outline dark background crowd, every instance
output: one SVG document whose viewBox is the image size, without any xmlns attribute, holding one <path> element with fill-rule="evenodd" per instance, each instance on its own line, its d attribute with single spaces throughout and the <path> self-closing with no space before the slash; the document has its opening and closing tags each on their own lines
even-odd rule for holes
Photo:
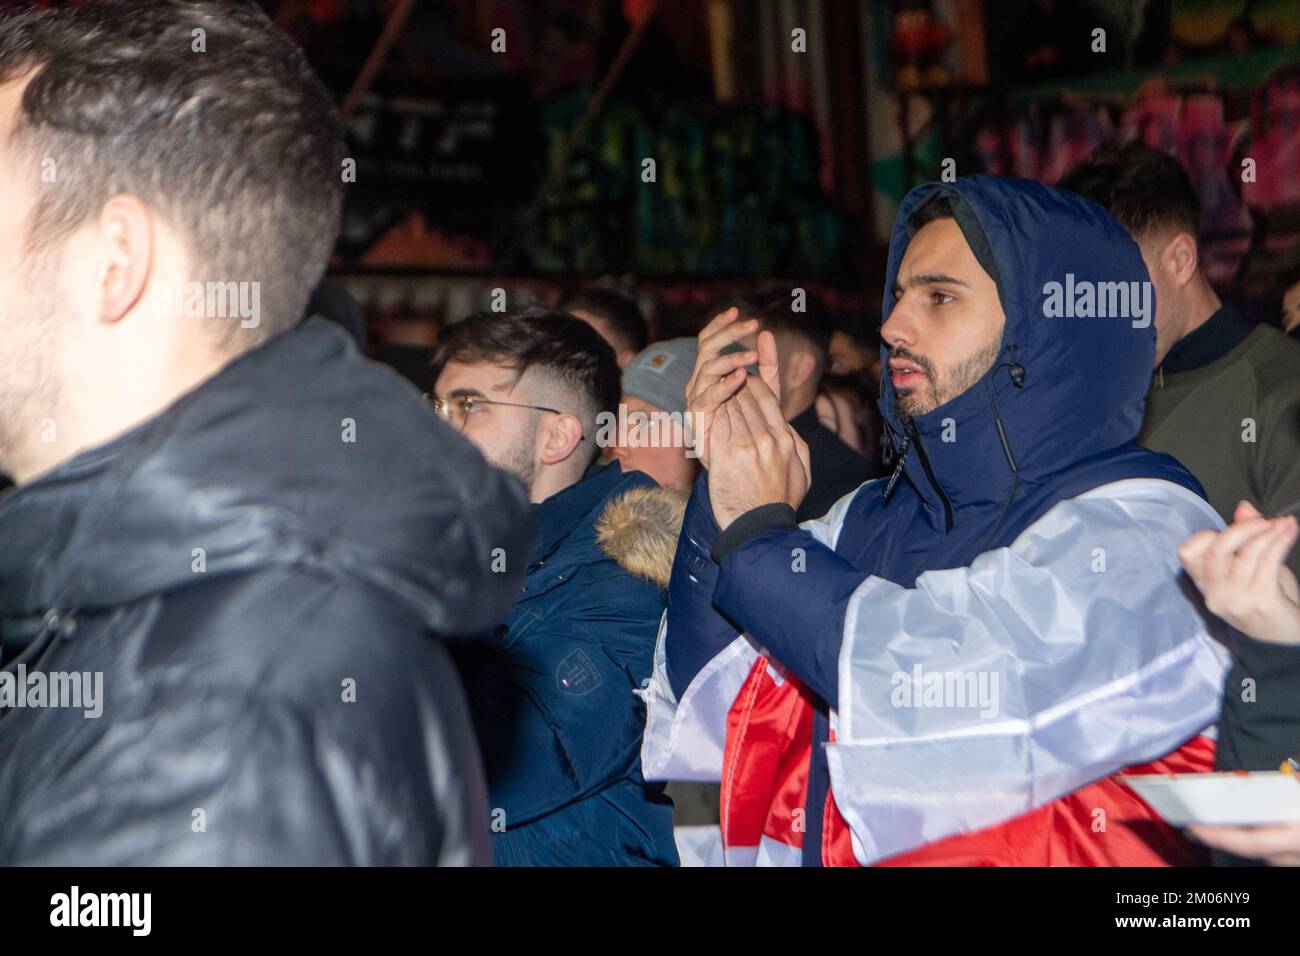
<svg viewBox="0 0 1300 956">
<path fill-rule="evenodd" d="M 1178 159 L 1200 199 L 1201 262 L 1208 281 L 1250 321 L 1300 330 L 1300 111 L 1300 16 L 1293 4 L 981 0 L 758 3 L 516 2 L 377 3 L 265 3 L 304 47 L 342 101 L 348 97 L 359 173 L 331 274 L 359 303 L 369 350 L 427 388 L 427 363 L 440 328 L 503 295 L 510 304 L 575 305 L 585 293 L 621 357 L 653 342 L 694 334 L 728 302 L 801 287 L 815 303 L 802 327 L 822 354 L 816 416 L 864 459 L 870 476 L 890 466 L 878 419 L 880 279 L 893 211 L 908 187 L 952 172 L 1020 175 L 1055 183 L 1097 145 L 1117 138 L 1141 141 Z M 800 55 L 788 37 L 798 26 L 825 54 Z M 1100 51 L 1076 41 L 1100 25 L 1107 35 Z M 655 160 L 654 182 L 642 182 L 644 158 Z M 496 28 L 508 38 L 499 54 L 489 44 Z M 390 49 L 380 39 L 396 22 L 402 25 Z"/>
<path fill-rule="evenodd" d="M 356 175 L 345 204 L 344 227 L 316 306 L 344 318 L 368 351 L 428 390 L 429 362 L 441 329 L 478 309 L 587 303 L 623 360 L 652 342 L 693 335 L 725 305 L 799 287 L 813 303 L 803 329 L 820 354 L 816 415 L 878 475 L 890 464 L 878 417 L 881 276 L 893 213 L 908 187 L 949 174 L 1014 174 L 1055 183 L 1095 147 L 1116 138 L 1140 141 L 1178 158 L 1200 200 L 1201 262 L 1208 280 L 1249 322 L 1275 324 L 1300 336 L 1300 12 L 1289 2 L 1147 0 L 1137 4 L 1084 0 L 854 0 L 848 3 L 613 0 L 261 0 L 261 5 L 302 47 L 344 110 Z M 12 7 L 74 6 L 76 1 L 7 2 Z"/>
</svg>

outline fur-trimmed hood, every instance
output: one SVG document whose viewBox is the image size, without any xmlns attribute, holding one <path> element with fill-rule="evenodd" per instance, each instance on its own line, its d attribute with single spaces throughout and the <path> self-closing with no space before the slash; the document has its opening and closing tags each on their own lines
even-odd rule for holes
<svg viewBox="0 0 1300 956">
<path fill-rule="evenodd" d="M 602 513 L 595 527 L 597 541 L 602 550 L 624 569 L 663 588 L 668 586 L 685 507 L 685 498 L 672 488 L 643 486 L 634 488 L 611 500 Z"/>
</svg>

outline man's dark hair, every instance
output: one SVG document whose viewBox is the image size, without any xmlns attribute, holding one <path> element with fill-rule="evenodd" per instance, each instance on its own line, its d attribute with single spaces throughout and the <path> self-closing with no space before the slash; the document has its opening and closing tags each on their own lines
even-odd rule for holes
<svg viewBox="0 0 1300 956">
<path fill-rule="evenodd" d="M 841 333 L 850 339 L 855 347 L 872 352 L 878 351 L 881 344 L 880 325 L 879 321 L 869 322 L 862 316 L 847 312 L 839 312 L 834 315 L 832 331 Z"/>
<path fill-rule="evenodd" d="M 1176 158 L 1141 141 L 1127 142 L 1110 141 L 1100 145 L 1058 183 L 1058 187 L 1074 192 L 1103 206 L 1139 241 L 1156 233 L 1172 230 L 1198 236 L 1201 210 L 1198 196 L 1185 169 Z"/>
<path fill-rule="evenodd" d="M 766 290 L 745 300 L 748 307 L 742 305 L 741 312 L 758 318 L 765 329 L 796 334 L 806 339 L 823 358 L 828 353 L 834 326 L 833 319 L 816 294 L 810 290 L 803 289 L 802 311 L 794 311 L 797 300 L 795 288 L 778 287 Z"/>
<path fill-rule="evenodd" d="M 955 215 L 951 200 L 948 196 L 937 193 L 923 203 L 909 215 L 906 225 L 906 229 L 909 237 L 914 236 L 922 228 L 932 222 L 948 219 L 955 219 Z"/>
<path fill-rule="evenodd" d="M 598 316 L 609 324 L 614 335 L 624 342 L 626 348 L 638 353 L 645 349 L 649 343 L 648 325 L 635 299 L 615 290 L 602 287 L 589 287 L 563 303 L 563 309 L 570 312 L 580 310 Z"/>
<path fill-rule="evenodd" d="M 337 238 L 342 197 L 343 125 L 332 100 L 298 48 L 255 5 L 227 0 L 107 0 L 81 6 L 0 17 L 0 82 L 31 74 L 11 141 L 30 158 L 29 174 L 36 182 L 46 158 L 54 160 L 58 185 L 44 185 L 33 213 L 26 248 L 35 256 L 53 247 L 91 217 L 115 194 L 129 193 L 146 203 L 187 243 L 192 261 L 190 282 L 258 282 L 263 321 L 236 339 L 239 323 L 233 320 L 212 335 L 219 348 L 237 352 L 297 323 Z"/>
<path fill-rule="evenodd" d="M 737 306 L 742 317 L 759 319 L 761 328 L 774 332 L 796 335 L 812 346 L 817 362 L 816 374 L 819 380 L 825 368 L 834 326 L 832 317 L 816 295 L 806 288 L 768 285 L 757 290 L 732 297 L 723 307 Z M 804 311 L 795 311 L 796 304 L 801 304 Z"/>
<path fill-rule="evenodd" d="M 584 422 L 584 434 L 595 427 L 598 414 L 617 410 L 621 394 L 621 375 L 613 349 L 589 324 L 566 312 L 541 307 L 502 313 L 478 312 L 448 326 L 441 331 L 433 360 L 433 378 L 435 382 L 446 363 L 452 360 L 467 364 L 491 363 L 514 369 L 516 382 L 530 369 L 539 370 L 586 407 L 560 409 L 576 415 Z"/>
</svg>

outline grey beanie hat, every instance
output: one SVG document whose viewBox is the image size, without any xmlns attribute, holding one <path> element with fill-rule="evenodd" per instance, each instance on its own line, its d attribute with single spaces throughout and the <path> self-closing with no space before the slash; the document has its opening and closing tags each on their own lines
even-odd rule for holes
<svg viewBox="0 0 1300 956">
<path fill-rule="evenodd" d="M 697 351 L 697 338 L 683 337 L 654 343 L 636 355 L 622 371 L 622 389 L 625 395 L 637 398 L 669 413 L 686 411 L 686 387 L 694 367 Z"/>
</svg>

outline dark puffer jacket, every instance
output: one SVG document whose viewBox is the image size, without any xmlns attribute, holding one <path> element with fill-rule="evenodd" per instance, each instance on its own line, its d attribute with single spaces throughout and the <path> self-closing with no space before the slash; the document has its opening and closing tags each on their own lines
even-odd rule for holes
<svg viewBox="0 0 1300 956">
<path fill-rule="evenodd" d="M 0 498 L 0 643 L 11 688 L 21 667 L 31 688 L 31 671 L 102 673 L 102 716 L 86 717 L 86 707 L 0 707 L 0 864 L 470 864 L 490 861 L 483 777 L 460 684 L 438 636 L 469 635 L 503 619 L 519 589 L 533 530 L 521 487 L 485 461 L 393 372 L 364 359 L 340 328 L 316 319 L 241 357 L 150 421 Z"/>
<path fill-rule="evenodd" d="M 485 759 L 498 866 L 612 866 L 677 865 L 670 804 L 661 785 L 645 783 L 638 764 L 646 712 L 636 692 L 649 675 L 684 501 L 640 472 L 623 473 L 616 462 L 534 506 L 538 536 L 529 558 L 524 587 L 504 624 L 482 642 L 456 647 Z"/>
</svg>

